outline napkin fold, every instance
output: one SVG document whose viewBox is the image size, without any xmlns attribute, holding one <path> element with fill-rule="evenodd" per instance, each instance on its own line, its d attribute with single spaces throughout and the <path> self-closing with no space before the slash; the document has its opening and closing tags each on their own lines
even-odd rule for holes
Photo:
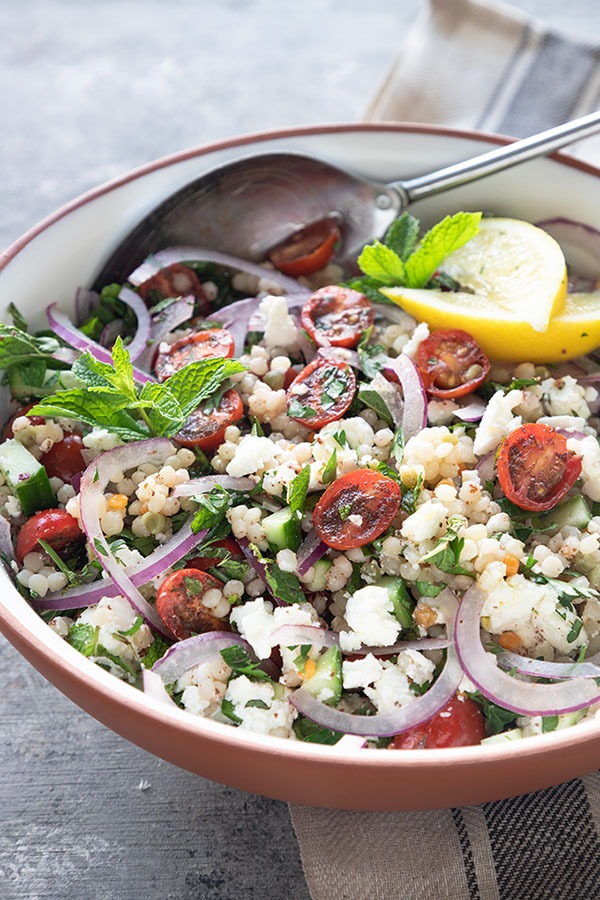
<svg viewBox="0 0 600 900">
<path fill-rule="evenodd" d="M 547 790 L 499 802 L 459 809 L 389 813 L 350 812 L 290 806 L 291 819 L 298 839 L 305 876 L 313 900 L 552 900 L 600 900 L 600 777 L 600 772 Z M 366 111 L 365 120 L 424 122 L 496 132 L 515 137 L 528 135 L 600 108 L 600 47 L 559 32 L 505 4 L 472 0 L 429 0 L 414 24 L 389 71 Z M 600 164 L 600 136 L 586 139 L 562 151 Z"/>
</svg>

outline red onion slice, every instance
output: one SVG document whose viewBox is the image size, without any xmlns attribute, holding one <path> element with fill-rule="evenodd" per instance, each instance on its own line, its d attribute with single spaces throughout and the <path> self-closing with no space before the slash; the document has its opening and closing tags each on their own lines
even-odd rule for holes
<svg viewBox="0 0 600 900">
<path fill-rule="evenodd" d="M 159 676 L 166 685 L 173 683 L 190 669 L 213 658 L 223 650 L 233 646 L 240 646 L 256 660 L 255 655 L 249 643 L 238 635 L 227 632 L 214 631 L 197 635 L 173 644 L 166 652 L 152 667 L 151 671 Z"/>
<path fill-rule="evenodd" d="M 101 332 L 99 341 L 102 347 L 108 348 L 112 347 L 117 337 L 121 335 L 124 321 L 122 318 L 117 318 L 108 323 Z"/>
<path fill-rule="evenodd" d="M 75 296 L 75 307 L 76 321 L 80 324 L 84 322 L 91 314 L 93 310 L 99 303 L 99 293 L 80 286 L 77 288 Z"/>
<path fill-rule="evenodd" d="M 137 319 L 137 326 L 135 335 L 127 347 L 131 362 L 135 361 L 146 348 L 147 348 L 151 333 L 151 323 L 150 314 L 144 301 L 137 293 L 126 287 L 123 287 L 119 293 L 118 298 L 132 309 Z"/>
<path fill-rule="evenodd" d="M 483 485 L 494 480 L 496 476 L 496 452 L 490 452 L 484 456 L 477 462 L 476 467 L 480 480 Z"/>
<path fill-rule="evenodd" d="M 587 660 L 580 662 L 554 662 L 529 658 L 507 651 L 497 655 L 498 663 L 502 668 L 515 671 L 529 676 L 550 679 L 591 678 L 595 679 L 600 678 L 600 654 L 596 654 Z"/>
<path fill-rule="evenodd" d="M 305 575 L 308 570 L 327 552 L 328 547 L 318 536 L 313 527 L 307 534 L 297 553 L 297 570 L 299 575 Z"/>
<path fill-rule="evenodd" d="M 223 267 L 247 273 L 279 287 L 289 293 L 309 293 L 309 289 L 304 289 L 302 285 L 294 279 L 290 278 L 275 270 L 232 255 L 223 253 L 207 248 L 184 245 L 168 247 L 150 256 L 126 279 L 135 286 L 140 285 L 156 274 L 163 268 L 176 264 L 196 261 L 201 262 L 210 262 Z"/>
<path fill-rule="evenodd" d="M 194 308 L 194 297 L 190 295 L 173 302 L 165 309 L 152 317 L 148 344 L 137 359 L 138 366 L 145 368 L 150 368 L 160 342 L 176 328 L 189 320 L 193 314 Z"/>
<path fill-rule="evenodd" d="M 11 527 L 9 521 L 0 515 L 0 555 L 9 573 L 14 577 L 14 573 L 11 566 L 15 559 L 14 554 L 14 548 L 11 533 Z"/>
<path fill-rule="evenodd" d="M 405 442 L 421 431 L 427 424 L 427 397 L 421 377 L 413 361 L 406 354 L 402 354 L 396 358 L 385 357 L 383 373 L 387 376 L 391 377 L 392 381 L 399 381 L 402 388 L 404 399 L 404 408 L 402 426 Z"/>
<path fill-rule="evenodd" d="M 166 690 L 165 685 L 160 675 L 148 669 L 144 669 L 142 675 L 142 683 L 144 693 L 162 703 L 166 705 L 178 708 L 176 704 Z"/>
<path fill-rule="evenodd" d="M 320 647 L 339 646 L 339 633 L 318 626 L 289 624 L 280 627 L 272 633 L 271 638 L 273 645 L 296 646 L 307 644 Z M 452 639 L 448 637 L 427 638 L 411 641 L 400 641 L 385 647 L 379 646 L 373 647 L 364 645 L 359 648 L 348 651 L 349 655 L 355 656 L 371 654 L 375 656 L 395 655 L 405 650 L 415 650 L 420 651 L 446 649 L 452 644 Z M 343 649 L 341 653 L 347 653 Z"/>
<path fill-rule="evenodd" d="M 98 511 L 103 500 L 106 488 L 110 481 L 110 475 L 117 468 L 123 471 L 137 467 L 142 459 L 155 463 L 163 461 L 174 452 L 172 443 L 167 438 L 153 438 L 120 446 L 103 453 L 90 464 L 83 474 L 81 482 L 80 503 L 80 512 L 82 527 L 91 546 L 102 566 L 112 579 L 119 591 L 130 603 L 137 612 L 143 616 L 144 620 L 162 634 L 172 637 L 162 622 L 154 607 L 147 602 L 113 554 L 102 530 Z"/>
<path fill-rule="evenodd" d="M 209 530 L 193 533 L 189 521 L 167 542 L 157 548 L 140 562 L 124 568 L 125 573 L 137 588 L 164 572 L 190 552 L 194 550 L 207 534 Z M 32 607 L 39 611 L 48 610 L 63 610 L 83 608 L 97 603 L 104 597 L 114 597 L 121 592 L 114 583 L 106 578 L 86 585 L 47 594 L 44 598 L 30 600 Z"/>
<path fill-rule="evenodd" d="M 486 404 L 481 398 L 475 397 L 471 397 L 466 403 L 454 411 L 454 415 L 461 420 L 467 422 L 477 422 L 481 420 L 486 408 Z"/>
<path fill-rule="evenodd" d="M 486 596 L 476 585 L 467 590 L 462 599 L 456 621 L 456 648 L 459 660 L 467 676 L 484 696 L 502 707 L 526 716 L 544 716 L 559 715 L 586 707 L 600 699 L 600 689 L 593 681 L 581 678 L 550 685 L 525 682 L 508 675 L 498 667 L 496 656 L 485 651 L 480 636 L 480 624 L 481 612 Z"/>
<path fill-rule="evenodd" d="M 173 497 L 191 497 L 208 492 L 213 488 L 217 486 L 221 487 L 226 490 L 233 490 L 245 492 L 251 490 L 257 485 L 251 478 L 245 477 L 235 477 L 222 474 L 203 476 L 190 480 L 179 485 L 174 488 Z"/>
<path fill-rule="evenodd" d="M 76 328 L 67 316 L 58 309 L 54 302 L 46 310 L 48 321 L 51 327 L 61 339 L 82 352 L 89 351 L 94 358 L 101 362 L 112 365 L 112 358 L 110 352 L 99 344 L 86 337 L 80 330 Z M 148 374 L 133 366 L 133 373 L 135 380 L 141 383 L 154 380 Z"/>
<path fill-rule="evenodd" d="M 299 712 L 323 727 L 350 734 L 369 736 L 390 736 L 407 730 L 428 720 L 447 704 L 457 691 L 463 676 L 454 646 L 449 644 L 444 668 L 432 687 L 424 694 L 411 701 L 408 705 L 399 708 L 390 713 L 365 716 L 348 713 L 333 708 L 315 698 L 306 689 L 300 688 L 291 695 L 290 700 Z M 437 603 L 447 621 L 448 639 L 452 641 L 457 602 L 452 592 L 447 588 L 437 599 Z"/>
<path fill-rule="evenodd" d="M 246 338 L 252 318 L 257 314 L 261 300 L 253 296 L 224 307 L 211 314 L 211 319 L 221 324 L 233 336 L 235 347 L 235 356 L 239 357 L 243 354 Z"/>
</svg>

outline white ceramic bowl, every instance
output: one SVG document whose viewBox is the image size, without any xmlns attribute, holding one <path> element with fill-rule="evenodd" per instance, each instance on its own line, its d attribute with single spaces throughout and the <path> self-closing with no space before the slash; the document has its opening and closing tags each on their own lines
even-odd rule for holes
<svg viewBox="0 0 600 900">
<path fill-rule="evenodd" d="M 77 704 L 124 737 L 172 763 L 225 784 L 291 802 L 330 807 L 382 810 L 431 808 L 478 803 L 539 789 L 597 769 L 600 748 L 600 720 L 591 719 L 570 729 L 512 743 L 441 750 L 387 751 L 338 749 L 251 734 L 163 706 L 89 662 L 47 627 L 2 573 L 0 605 L 0 630 L 31 663 Z M 71 310 L 77 286 L 90 284 L 109 253 L 143 215 L 174 190 L 221 163 L 254 152 L 289 149 L 321 156 L 380 180 L 410 177 L 482 152 L 500 141 L 495 137 L 424 126 L 382 125 L 338 125 L 299 129 L 245 137 L 195 149 L 157 161 L 91 191 L 57 211 L 25 235 L 0 257 L 0 313 L 13 301 L 29 320 L 42 324 L 45 305 L 56 300 L 65 311 Z M 467 187 L 415 204 L 413 211 L 427 223 L 459 209 L 481 209 L 532 221 L 557 216 L 571 217 L 600 227 L 600 172 L 591 166 L 557 156 L 530 162 Z"/>
</svg>

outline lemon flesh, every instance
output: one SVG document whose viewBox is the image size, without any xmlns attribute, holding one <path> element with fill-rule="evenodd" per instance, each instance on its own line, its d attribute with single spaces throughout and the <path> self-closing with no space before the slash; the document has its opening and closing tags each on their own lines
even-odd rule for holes
<svg viewBox="0 0 600 900">
<path fill-rule="evenodd" d="M 497 308 L 490 309 L 486 304 L 474 302 L 474 295 L 460 292 L 454 293 L 396 288 L 381 288 L 383 293 L 420 321 L 426 321 L 431 329 L 461 329 L 472 335 L 489 358 L 501 361 L 516 362 L 549 363 L 570 359 L 590 352 L 600 346 L 600 292 L 567 295 L 564 311 L 552 318 L 545 332 L 536 331 L 530 323 L 512 318 L 508 315 L 501 316 Z M 429 300 L 423 295 L 437 295 Z"/>
<path fill-rule="evenodd" d="M 567 288 L 566 264 L 562 250 L 554 238 L 541 229 L 525 221 L 506 218 L 481 219 L 479 231 L 474 237 L 445 260 L 442 268 L 473 296 L 474 311 L 481 306 L 484 311 L 492 305 L 501 316 L 529 323 L 536 331 L 545 331 L 551 318 L 564 310 Z"/>
</svg>

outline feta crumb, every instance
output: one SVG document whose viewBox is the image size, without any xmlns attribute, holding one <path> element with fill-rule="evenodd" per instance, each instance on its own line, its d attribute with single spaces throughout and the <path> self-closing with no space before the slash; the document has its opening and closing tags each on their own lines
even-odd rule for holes
<svg viewBox="0 0 600 900">
<path fill-rule="evenodd" d="M 400 624 L 393 614 L 393 605 L 386 588 L 374 585 L 370 585 L 358 590 L 349 597 L 346 605 L 345 618 L 350 628 L 360 639 L 363 644 L 370 646 L 387 646 L 392 644 L 397 640 L 400 629 Z"/>
<path fill-rule="evenodd" d="M 478 456 L 484 455 L 494 450 L 500 442 L 504 438 L 522 424 L 522 418 L 518 416 L 512 416 L 512 412 L 523 400 L 523 391 L 515 389 L 505 394 L 502 390 L 498 390 L 490 399 L 480 423 L 476 431 L 474 441 L 474 453 Z"/>
<path fill-rule="evenodd" d="M 435 500 L 429 500 L 419 506 L 416 511 L 407 518 L 403 524 L 401 530 L 402 536 L 411 541 L 417 543 L 434 538 L 442 528 L 446 520 L 447 510 L 443 504 Z"/>
<path fill-rule="evenodd" d="M 265 317 L 264 345 L 268 349 L 275 347 L 297 347 L 298 333 L 295 323 L 288 311 L 286 299 L 280 296 L 268 295 L 262 301 L 260 305 L 260 311 Z"/>
</svg>

